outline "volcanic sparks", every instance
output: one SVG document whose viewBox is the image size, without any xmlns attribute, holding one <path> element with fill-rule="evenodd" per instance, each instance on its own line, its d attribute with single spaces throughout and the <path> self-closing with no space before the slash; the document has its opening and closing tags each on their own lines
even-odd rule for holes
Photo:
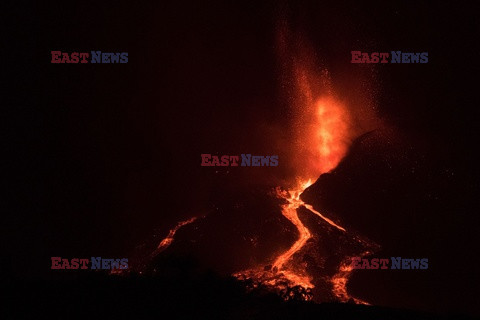
<svg viewBox="0 0 480 320">
<path fill-rule="evenodd" d="M 307 288 L 314 288 L 310 281 L 305 281 L 306 277 L 291 276 L 299 271 L 285 266 L 295 253 L 299 252 L 311 237 L 311 233 L 298 216 L 297 209 L 303 206 L 333 227 L 345 233 L 345 229 L 320 213 L 310 205 L 303 202 L 300 197 L 304 190 L 312 184 L 312 180 L 321 174 L 334 168 L 346 153 L 345 143 L 343 137 L 347 135 L 348 128 L 347 123 L 347 114 L 343 105 L 330 96 L 317 99 L 316 103 L 309 101 L 308 107 L 299 112 L 313 112 L 313 118 L 305 114 L 300 115 L 302 119 L 308 119 L 306 126 L 300 127 L 297 133 L 298 140 L 297 145 L 301 149 L 310 151 L 304 159 L 308 161 L 303 167 L 302 175 L 307 175 L 308 179 L 303 180 L 298 186 L 289 191 L 280 191 L 277 187 L 277 196 L 286 200 L 287 204 L 282 206 L 282 213 L 291 223 L 295 225 L 299 233 L 299 238 L 286 252 L 277 257 L 273 265 L 275 270 L 283 270 L 286 278 L 294 284 Z M 308 77 L 302 77 L 299 86 L 307 99 L 312 99 L 312 92 L 309 85 Z"/>
<path fill-rule="evenodd" d="M 353 271 L 349 264 L 352 254 L 362 252 L 369 255 L 369 250 L 374 247 L 373 243 L 362 239 L 349 229 L 349 232 L 336 220 L 317 210 L 310 204 L 305 203 L 301 198 L 302 193 L 319 177 L 334 170 L 347 153 L 350 144 L 355 137 L 364 132 L 366 126 L 354 126 L 358 121 L 353 110 L 347 107 L 348 102 L 343 100 L 334 92 L 328 69 L 318 69 L 313 60 L 314 55 L 306 49 L 305 42 L 294 43 L 288 32 L 280 32 L 279 39 L 280 56 L 285 81 L 282 85 L 288 105 L 289 125 L 284 131 L 285 135 L 285 165 L 289 170 L 289 176 L 283 180 L 285 188 L 277 187 L 273 190 L 276 198 L 283 200 L 280 207 L 283 218 L 279 219 L 283 226 L 289 222 L 294 225 L 298 233 L 296 240 L 287 249 L 283 247 L 250 268 L 233 274 L 238 280 L 244 280 L 248 289 L 265 289 L 278 293 L 284 300 L 313 300 L 313 293 L 315 288 L 316 301 L 332 301 L 366 303 L 349 295 L 347 291 L 347 283 Z M 192 218 L 181 222 L 162 240 L 152 255 L 153 256 L 164 250 L 171 244 L 178 229 L 196 219 Z M 308 226 L 302 219 L 308 220 Z M 283 227 L 288 232 L 290 228 Z"/>
<path fill-rule="evenodd" d="M 344 256 L 335 274 L 322 274 L 321 279 L 316 279 L 307 272 L 308 263 L 302 258 L 311 249 L 306 249 L 309 241 L 320 241 L 321 235 L 309 229 L 299 217 L 298 209 L 302 208 L 318 217 L 328 225 L 321 229 L 330 232 L 328 228 L 339 231 L 343 240 L 347 232 L 345 228 L 301 199 L 302 194 L 319 176 L 336 168 L 347 152 L 351 141 L 359 134 L 352 126 L 352 116 L 344 101 L 334 94 L 328 70 L 324 69 L 319 72 L 314 72 L 319 69 L 315 64 L 313 51 L 309 50 L 306 39 L 299 39 L 298 35 L 292 35 L 286 25 L 281 25 L 278 34 L 278 47 L 284 79 L 283 87 L 287 88 L 286 95 L 291 109 L 290 156 L 289 163 L 296 175 L 286 183 L 290 186 L 287 190 L 277 187 L 274 194 L 285 201 L 281 206 L 282 215 L 294 225 L 298 232 L 298 238 L 290 247 L 273 258 L 273 265 L 264 267 L 260 266 L 234 274 L 238 279 L 248 279 L 256 283 L 252 287 L 264 286 L 278 293 L 287 300 L 292 298 L 290 288 L 297 288 L 299 292 L 293 299 L 312 300 L 314 283 L 322 283 L 321 288 L 328 288 L 331 294 L 323 293 L 324 298 L 343 302 L 352 301 L 359 303 L 366 303 L 349 295 L 346 288 L 352 269 L 347 265 L 345 253 L 337 252 L 338 256 Z M 354 235 L 347 235 L 354 249 L 369 247 L 373 245 L 368 241 L 361 240 Z M 319 259 L 325 261 L 326 257 Z"/>
<path fill-rule="evenodd" d="M 310 119 L 307 126 L 300 131 L 306 138 L 302 140 L 307 142 L 297 144 L 302 149 L 307 149 L 310 144 L 313 150 L 302 160 L 307 160 L 307 164 L 303 168 L 302 175 L 310 175 L 310 178 L 297 182 L 297 186 L 285 191 L 278 186 L 275 190 L 276 196 L 286 202 L 281 206 L 283 216 L 289 220 L 298 230 L 298 238 L 287 250 L 276 257 L 270 270 L 260 267 L 234 274 L 240 279 L 250 279 L 281 293 L 285 299 L 290 299 L 291 295 L 286 294 L 289 288 L 299 288 L 301 293 L 301 299 L 306 300 L 312 299 L 311 290 L 315 287 L 312 282 L 312 278 L 301 265 L 293 261 L 296 254 L 300 253 L 312 236 L 312 232 L 307 228 L 298 215 L 297 209 L 302 207 L 320 218 L 331 227 L 337 229 L 342 233 L 346 233 L 346 229 L 313 208 L 311 204 L 307 204 L 299 197 L 312 183 L 312 179 L 329 170 L 333 169 L 343 157 L 346 152 L 345 142 L 343 138 L 347 135 L 348 130 L 346 112 L 343 105 L 330 96 L 320 99 L 313 105 L 317 111 Z M 330 280 L 332 287 L 332 293 L 341 301 L 347 301 L 353 299 L 347 294 L 346 285 L 352 270 L 344 265 L 340 265 L 341 270 Z M 360 300 L 353 300 L 359 303 L 364 303 Z"/>
</svg>

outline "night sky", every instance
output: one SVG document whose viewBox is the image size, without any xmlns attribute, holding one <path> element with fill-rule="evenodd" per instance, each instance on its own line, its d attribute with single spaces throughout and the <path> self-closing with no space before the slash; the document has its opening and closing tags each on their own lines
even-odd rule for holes
<svg viewBox="0 0 480 320">
<path fill-rule="evenodd" d="M 278 21 L 287 21 L 292 30 L 308 39 L 318 60 L 329 70 L 333 84 L 347 95 L 358 74 L 369 73 L 375 93 L 376 115 L 395 135 L 354 149 L 335 172 L 309 189 L 308 196 L 315 202 L 315 191 L 328 190 L 323 205 L 335 212 L 338 218 L 383 246 L 382 256 L 430 257 L 429 272 L 402 273 L 400 280 L 389 273 L 360 275 L 352 280 L 352 290 L 379 304 L 427 310 L 477 312 L 474 302 L 478 300 L 477 256 L 479 200 L 477 80 L 475 69 L 478 22 L 471 6 L 459 4 L 395 3 L 386 1 L 375 3 L 307 1 L 275 2 L 245 1 L 231 2 L 163 3 L 82 1 L 74 3 L 38 4 L 31 8 L 12 7 L 14 16 L 28 18 L 11 33 L 11 57 L 18 65 L 9 79 L 22 94 L 4 100 L 6 113 L 6 173 L 11 177 L 4 194 L 9 207 L 3 212 L 9 225 L 2 266 L 8 272 L 20 277 L 51 278 L 50 257 L 127 257 L 154 234 L 165 235 L 178 221 L 210 212 L 220 198 L 260 186 L 275 186 L 290 170 L 282 161 L 282 145 L 274 142 L 277 128 L 288 127 L 288 102 L 283 99 L 275 43 Z M 200 154 L 280 154 L 280 166 L 226 172 L 200 166 Z M 350 64 L 352 50 L 387 52 L 394 50 L 429 53 L 428 64 L 391 64 L 368 66 Z M 50 64 L 52 50 L 87 52 L 94 50 L 129 53 L 128 64 Z M 383 162 L 390 157 L 394 173 Z M 215 269 L 226 261 L 213 261 L 211 267 Z M 222 229 L 218 237 L 229 233 Z"/>
</svg>

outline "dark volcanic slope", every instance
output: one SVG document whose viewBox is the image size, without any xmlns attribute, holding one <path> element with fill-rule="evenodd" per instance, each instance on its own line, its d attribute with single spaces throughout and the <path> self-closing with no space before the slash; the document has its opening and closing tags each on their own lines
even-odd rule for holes
<svg viewBox="0 0 480 320">
<path fill-rule="evenodd" d="M 363 136 L 354 142 L 349 153 L 335 170 L 320 177 L 302 196 L 305 202 L 310 203 L 330 216 L 339 218 L 347 229 L 354 230 L 381 245 L 382 249 L 376 256 L 387 258 L 398 256 L 409 258 L 429 258 L 429 270 L 358 270 L 350 281 L 350 292 L 359 296 L 374 304 L 440 310 L 450 309 L 459 310 L 472 310 L 475 299 L 475 281 L 471 275 L 471 269 L 476 258 L 467 245 L 476 238 L 465 227 L 474 223 L 476 214 L 469 209 L 478 207 L 475 203 L 470 172 L 463 168 L 460 161 L 445 156 L 441 148 L 428 147 L 413 139 L 404 139 L 387 131 L 376 131 Z"/>
<path fill-rule="evenodd" d="M 184 270 L 181 276 L 164 278 L 158 277 L 140 277 L 130 276 L 121 278 L 92 273 L 80 278 L 61 281 L 39 282 L 9 281 L 5 283 L 6 295 L 1 315 L 6 319 L 15 319 L 47 317 L 51 319 L 163 319 L 167 317 L 171 319 L 339 319 L 367 319 L 371 320 L 398 319 L 446 319 L 448 318 L 430 314 L 397 309 L 343 304 L 317 304 L 301 302 L 286 303 L 274 295 L 246 294 L 242 285 L 232 279 L 222 279 L 210 273 L 196 274 Z M 448 319 L 468 319 L 455 315 Z"/>
</svg>

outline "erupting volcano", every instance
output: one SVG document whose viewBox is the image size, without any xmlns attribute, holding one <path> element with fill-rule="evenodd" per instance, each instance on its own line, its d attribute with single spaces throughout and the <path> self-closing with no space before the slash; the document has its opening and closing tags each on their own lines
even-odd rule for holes
<svg viewBox="0 0 480 320">
<path fill-rule="evenodd" d="M 284 185 L 275 187 L 270 194 L 280 206 L 282 217 L 278 220 L 285 233 L 292 232 L 287 224 L 293 224 L 297 231 L 296 240 L 285 249 L 285 242 L 278 248 L 269 248 L 271 252 L 269 258 L 254 262 L 252 267 L 232 273 L 234 277 L 243 281 L 248 289 L 264 288 L 277 293 L 286 300 L 296 299 L 303 300 L 352 302 L 366 304 L 366 302 L 350 296 L 347 290 L 347 283 L 352 271 L 350 261 L 352 256 L 363 256 L 369 254 L 379 247 L 343 225 L 334 212 L 322 212 L 322 208 L 316 208 L 302 199 L 302 193 L 324 174 L 328 173 L 335 169 L 347 153 L 350 143 L 365 130 L 365 126 L 357 126 L 363 120 L 358 118 L 359 111 L 352 112 L 351 101 L 342 100 L 332 84 L 328 70 L 324 68 L 318 69 L 304 42 L 292 42 L 289 33 L 280 27 L 278 39 L 278 51 L 282 68 L 284 93 L 289 109 L 289 128 L 286 128 L 286 156 L 283 160 L 292 173 L 289 178 L 283 180 Z M 195 218 L 181 222 L 169 232 L 168 236 L 160 242 L 151 257 L 156 256 L 171 244 L 177 230 L 187 224 L 194 222 Z"/>
<path fill-rule="evenodd" d="M 286 299 L 299 299 L 308 300 L 313 299 L 314 278 L 305 270 L 305 263 L 300 262 L 300 258 L 307 242 L 313 238 L 313 234 L 299 216 L 297 210 L 303 208 L 320 218 L 325 223 L 327 228 L 332 228 L 345 235 L 348 231 L 342 226 L 315 209 L 312 205 L 305 203 L 301 198 L 302 193 L 311 185 L 316 171 L 318 176 L 336 167 L 346 152 L 345 137 L 348 137 L 348 119 L 345 107 L 332 97 L 318 99 L 313 108 L 317 110 L 310 119 L 310 123 L 299 132 L 298 148 L 310 150 L 309 157 L 303 158 L 308 166 L 303 166 L 300 174 L 311 175 L 307 180 L 300 175 L 295 186 L 286 191 L 279 187 L 275 189 L 275 196 L 286 201 L 282 206 L 282 213 L 296 228 L 298 232 L 298 238 L 289 249 L 277 256 L 271 266 L 259 267 L 236 273 L 235 276 L 244 280 L 253 280 L 253 287 L 260 285 L 266 286 L 278 292 Z M 349 264 L 348 255 L 339 265 L 337 272 L 328 279 L 335 299 L 344 302 L 352 300 L 357 303 L 367 303 L 361 300 L 351 297 L 347 292 L 346 285 L 352 269 Z M 352 240 L 367 248 L 374 245 L 369 242 L 352 235 Z M 306 135 L 305 139 L 301 140 L 299 135 Z M 308 118 L 307 114 L 302 116 L 303 120 Z M 363 255 L 369 253 L 366 251 L 358 255 Z M 305 77 L 300 79 L 305 82 Z M 307 106 L 306 110 L 312 110 Z"/>
<path fill-rule="evenodd" d="M 347 230 L 335 219 L 307 204 L 301 198 L 303 192 L 320 176 L 333 170 L 346 154 L 350 143 L 363 130 L 353 127 L 352 123 L 358 123 L 358 119 L 354 119 L 345 102 L 339 98 L 331 84 L 329 73 L 325 68 L 318 70 L 312 54 L 302 37 L 292 36 L 286 27 L 281 26 L 278 33 L 278 51 L 283 71 L 284 88 L 288 88 L 285 94 L 291 109 L 292 140 L 290 161 L 295 175 L 287 184 L 287 190 L 277 187 L 274 195 L 283 200 L 282 213 L 298 230 L 298 238 L 288 249 L 277 254 L 269 266 L 259 266 L 235 274 L 237 278 L 253 281 L 253 287 L 265 286 L 277 292 L 287 300 L 294 299 L 367 303 L 349 295 L 346 286 L 352 271 L 349 257 L 369 254 L 377 245 Z M 310 228 L 304 220 L 311 220 L 312 214 L 318 218 Z M 326 237 L 330 238 L 330 243 L 325 243 Z"/>
</svg>

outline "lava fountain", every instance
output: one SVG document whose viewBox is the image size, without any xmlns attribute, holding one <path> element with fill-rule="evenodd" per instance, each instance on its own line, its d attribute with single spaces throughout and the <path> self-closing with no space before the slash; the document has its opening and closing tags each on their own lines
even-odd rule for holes
<svg viewBox="0 0 480 320">
<path fill-rule="evenodd" d="M 277 37 L 279 60 L 282 70 L 282 87 L 290 108 L 290 122 L 291 130 L 287 138 L 290 146 L 288 160 L 294 174 L 290 182 L 286 180 L 287 190 L 277 187 L 274 194 L 285 201 L 281 208 L 282 215 L 294 225 L 298 232 L 298 238 L 289 248 L 273 257 L 271 266 L 260 266 L 233 274 L 238 278 L 253 282 L 253 288 L 263 286 L 281 294 L 287 300 L 292 299 L 313 300 L 314 277 L 307 272 L 305 264 L 300 258 L 310 240 L 320 241 L 321 236 L 308 228 L 298 215 L 298 209 L 302 208 L 321 219 L 326 225 L 325 230 L 334 230 L 344 238 L 348 238 L 357 255 L 368 255 L 375 244 L 352 233 L 347 234 L 347 230 L 338 222 L 317 210 L 311 205 L 304 202 L 301 198 L 302 193 L 321 175 L 334 169 L 347 153 L 351 141 L 366 128 L 355 128 L 353 123 L 359 124 L 359 119 L 352 119 L 358 112 L 351 113 L 346 102 L 341 100 L 333 88 L 328 70 L 320 68 L 315 64 L 313 50 L 310 50 L 305 39 L 298 35 L 292 36 L 285 25 L 280 25 Z M 328 286 L 332 300 L 344 302 L 367 303 L 349 295 L 346 288 L 352 269 L 349 264 L 351 257 L 344 253 L 339 253 L 343 258 L 336 273 L 330 276 L 323 274 L 321 278 L 328 278 Z M 291 288 L 296 288 L 296 292 L 292 292 Z M 356 111 L 361 110 L 361 105 Z"/>
<path fill-rule="evenodd" d="M 371 253 L 372 248 L 378 248 L 375 244 L 346 229 L 334 218 L 323 213 L 301 199 L 301 194 L 323 174 L 330 172 L 337 166 L 346 154 L 352 140 L 367 130 L 358 127 L 359 119 L 355 118 L 362 106 L 353 112 L 348 103 L 340 98 L 333 88 L 328 70 L 324 68 L 319 70 L 313 60 L 314 55 L 306 47 L 305 42 L 290 36 L 286 29 L 280 28 L 278 40 L 278 51 L 283 72 L 282 87 L 290 109 L 286 148 L 288 153 L 284 159 L 286 166 L 290 166 L 294 174 L 284 182 L 287 188 L 275 187 L 273 195 L 282 200 L 281 214 L 296 227 L 298 238 L 286 249 L 278 249 L 267 262 L 233 274 L 237 279 L 244 280 L 249 289 L 264 288 L 278 293 L 286 300 L 296 299 L 312 300 L 315 284 L 323 284 L 318 290 L 329 291 L 327 300 L 346 302 L 367 303 L 349 295 L 346 286 L 353 270 L 350 265 L 352 254 L 363 256 Z M 315 243 L 319 244 L 325 236 L 333 233 L 349 246 L 350 250 L 337 252 L 335 262 L 337 266 L 336 270 L 323 273 L 319 276 L 308 271 L 307 264 L 301 258 Z M 173 240 L 176 231 L 183 226 L 193 222 L 193 218 L 179 223 L 159 245 L 152 255 L 156 255 L 167 248 Z M 322 223 L 321 229 L 310 230 L 299 216 L 299 209 L 311 214 Z M 331 246 L 331 242 L 325 242 L 327 246 Z"/>
<path fill-rule="evenodd" d="M 311 161 L 302 167 L 304 168 L 309 167 L 310 171 L 303 172 L 319 172 L 318 175 L 335 167 L 346 152 L 342 138 L 345 134 L 347 127 L 346 114 L 339 103 L 330 98 L 319 99 L 316 104 L 317 111 L 311 119 L 306 127 L 307 134 L 309 134 L 310 141 L 315 147 L 308 153 L 313 157 L 317 157 L 324 161 L 313 161 L 310 157 L 304 160 Z M 273 264 L 273 268 L 276 272 L 282 271 L 284 275 L 294 286 L 299 285 L 306 288 L 312 288 L 313 286 L 307 277 L 298 275 L 293 270 L 289 270 L 286 266 L 291 257 L 302 248 L 311 237 L 311 233 L 298 216 L 297 209 L 303 206 L 332 226 L 344 232 L 346 230 L 316 210 L 310 205 L 304 203 L 300 198 L 303 191 L 311 185 L 314 177 L 308 177 L 297 180 L 297 186 L 287 191 L 276 188 L 276 195 L 281 198 L 287 201 L 282 207 L 282 214 L 292 223 L 296 226 L 299 234 L 298 240 L 285 252 L 278 256 Z M 303 143 L 299 143 L 299 148 L 308 148 Z M 299 142 L 305 141 L 303 140 L 296 140 Z"/>
<path fill-rule="evenodd" d="M 295 288 L 300 289 L 300 298 L 306 300 L 312 299 L 311 291 L 314 287 L 311 276 L 300 266 L 292 261 L 295 254 L 300 252 L 312 237 L 311 231 L 307 228 L 298 215 L 297 209 L 303 207 L 320 218 L 330 226 L 342 232 L 346 232 L 346 229 L 301 200 L 300 196 L 312 183 L 313 179 L 335 167 L 343 157 L 348 149 L 344 139 L 348 134 L 348 115 L 343 105 L 331 96 L 318 99 L 313 106 L 316 110 L 311 117 L 302 114 L 303 126 L 299 127 L 296 135 L 295 148 L 304 155 L 301 159 L 304 163 L 293 187 L 288 190 L 284 190 L 278 186 L 275 190 L 275 195 L 285 201 L 282 207 L 282 213 L 296 228 L 298 232 L 298 238 L 289 249 L 281 253 L 275 258 L 271 268 L 259 267 L 234 274 L 240 279 L 249 279 L 280 292 L 287 299 L 291 298 L 290 294 L 285 295 L 289 288 Z M 350 299 L 345 288 L 346 280 L 343 285 L 336 279 L 335 292 L 341 292 L 342 296 L 337 296 L 341 300 Z M 300 77 L 301 82 L 306 81 L 306 77 Z M 302 88 L 306 89 L 306 83 L 302 83 Z M 312 110 L 310 105 L 305 110 Z"/>
</svg>

